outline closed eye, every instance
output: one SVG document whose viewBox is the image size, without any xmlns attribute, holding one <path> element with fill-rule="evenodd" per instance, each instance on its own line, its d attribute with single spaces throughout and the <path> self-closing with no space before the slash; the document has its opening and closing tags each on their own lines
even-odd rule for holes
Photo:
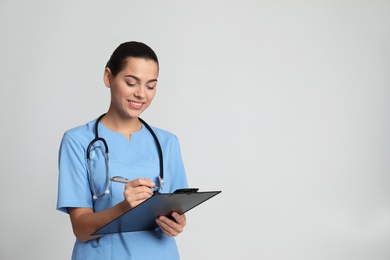
<svg viewBox="0 0 390 260">
<path fill-rule="evenodd" d="M 127 86 L 132 87 L 136 86 L 136 83 L 132 83 L 126 82 Z"/>
</svg>

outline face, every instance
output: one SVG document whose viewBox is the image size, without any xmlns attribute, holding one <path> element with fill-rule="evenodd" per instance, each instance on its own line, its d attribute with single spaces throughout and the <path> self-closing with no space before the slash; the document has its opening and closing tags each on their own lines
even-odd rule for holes
<svg viewBox="0 0 390 260">
<path fill-rule="evenodd" d="M 123 118 L 136 118 L 150 105 L 155 95 L 156 91 L 158 72 L 158 67 L 156 62 L 152 60 L 147 60 L 140 58 L 127 58 L 127 64 L 123 70 L 118 73 L 114 78 L 107 67 L 104 74 L 104 81 L 106 85 L 111 91 L 111 101 L 110 110 Z"/>
</svg>

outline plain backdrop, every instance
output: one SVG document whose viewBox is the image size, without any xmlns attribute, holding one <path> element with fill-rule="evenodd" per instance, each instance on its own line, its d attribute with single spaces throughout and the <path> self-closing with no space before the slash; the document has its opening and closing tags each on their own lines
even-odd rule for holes
<svg viewBox="0 0 390 260">
<path fill-rule="evenodd" d="M 222 190 L 221 194 L 187 214 L 188 225 L 177 241 L 182 259 L 347 260 L 390 260 L 390 60 L 390 2 L 383 0 L 306 0 L 156 1 L 104 1 L 0 0 L 0 71 L 1 165 L 0 186 L 0 259 L 70 259 L 74 239 L 68 215 L 56 211 L 58 149 L 63 133 L 68 129 L 88 122 L 107 110 L 109 103 L 109 91 L 102 82 L 104 67 L 113 50 L 122 42 L 132 40 L 145 42 L 155 50 L 160 60 L 160 72 L 158 90 L 154 102 L 142 117 L 152 125 L 171 131 L 179 138 L 190 186 L 206 190 Z"/>
</svg>

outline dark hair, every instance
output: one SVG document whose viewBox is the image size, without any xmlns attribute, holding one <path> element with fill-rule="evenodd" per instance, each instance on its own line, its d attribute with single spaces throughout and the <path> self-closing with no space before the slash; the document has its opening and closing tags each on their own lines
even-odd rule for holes
<svg viewBox="0 0 390 260">
<path fill-rule="evenodd" d="M 126 65 L 126 59 L 130 57 L 137 58 L 142 58 L 148 60 L 152 60 L 156 62 L 158 67 L 158 59 L 156 54 L 150 47 L 143 43 L 134 41 L 129 41 L 131 42 L 126 42 L 119 45 L 114 51 L 106 65 L 110 70 L 114 78 Z"/>
</svg>

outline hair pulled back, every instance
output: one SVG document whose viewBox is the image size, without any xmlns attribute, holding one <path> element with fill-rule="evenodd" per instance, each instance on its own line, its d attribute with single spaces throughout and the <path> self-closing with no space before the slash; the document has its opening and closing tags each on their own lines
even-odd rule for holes
<svg viewBox="0 0 390 260">
<path fill-rule="evenodd" d="M 146 60 L 152 60 L 156 62 L 158 67 L 158 59 L 156 53 L 147 45 L 141 42 L 129 41 L 130 42 L 125 42 L 121 44 L 115 49 L 110 58 L 106 66 L 110 69 L 111 73 L 114 77 L 126 66 L 127 58 L 142 58 Z"/>
</svg>

